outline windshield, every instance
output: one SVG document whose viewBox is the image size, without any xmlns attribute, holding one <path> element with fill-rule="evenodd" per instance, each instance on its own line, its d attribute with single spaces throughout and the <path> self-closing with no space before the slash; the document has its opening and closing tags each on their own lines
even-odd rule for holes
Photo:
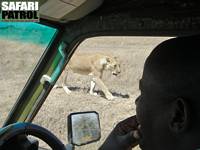
<svg viewBox="0 0 200 150">
<path fill-rule="evenodd" d="M 0 126 L 2 126 L 8 114 L 16 100 L 23 88 L 29 77 L 36 65 L 39 59 L 49 44 L 55 36 L 57 29 L 35 23 L 5 23 L 1 22 L 0 25 L 0 82 L 1 86 L 0 87 Z"/>
<path fill-rule="evenodd" d="M 115 125 L 120 121 L 135 114 L 135 107 L 134 102 L 140 93 L 138 85 L 142 75 L 142 70 L 145 60 L 155 46 L 170 37 L 95 37 L 87 39 L 80 44 L 76 50 L 57 81 L 56 84 L 32 122 L 48 129 L 60 139 L 64 144 L 68 144 L 67 135 L 68 135 L 67 116 L 71 113 L 90 111 L 95 111 L 99 113 L 101 132 L 101 139 L 97 142 L 74 148 L 77 150 L 97 150 L 104 141 Z M 39 143 L 41 147 L 50 148 L 43 143 Z M 106 65 L 106 66 L 99 70 L 93 68 L 101 68 L 101 65 Z M 101 77 L 98 77 L 98 71 L 99 73 L 103 72 Z M 113 95 L 113 99 L 110 98 L 109 92 Z M 99 78 L 100 80 L 95 80 L 95 78 Z M 139 150 L 138 147 L 133 150 Z"/>
</svg>

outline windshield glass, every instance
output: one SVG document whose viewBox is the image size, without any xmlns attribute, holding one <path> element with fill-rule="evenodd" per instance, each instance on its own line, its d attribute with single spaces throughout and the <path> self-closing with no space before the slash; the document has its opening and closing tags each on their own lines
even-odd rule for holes
<svg viewBox="0 0 200 150">
<path fill-rule="evenodd" d="M 66 144 L 68 143 L 67 134 L 68 136 L 67 116 L 71 113 L 90 111 L 95 111 L 99 113 L 101 132 L 101 139 L 97 142 L 82 146 L 76 146 L 75 150 L 97 150 L 104 141 L 116 124 L 122 120 L 135 114 L 136 107 L 135 107 L 134 102 L 140 93 L 139 88 L 139 81 L 142 75 L 142 71 L 145 60 L 155 46 L 165 40 L 169 39 L 171 37 L 108 37 L 105 36 L 101 37 L 95 37 L 87 39 L 80 44 L 74 53 L 52 90 L 33 121 L 33 123 L 40 125 L 48 129 Z M 45 143 L 40 143 L 40 147 L 49 148 Z M 80 127 L 77 131 L 81 134 Z M 134 150 L 140 150 L 137 146 Z M 95 68 L 101 68 L 99 70 Z"/>
<path fill-rule="evenodd" d="M 39 59 L 49 44 L 55 36 L 57 29 L 35 23 L 5 23 L 1 22 L 0 25 L 0 82 L 1 86 L 0 87 L 0 127 L 2 125 L 8 115 L 8 114 L 16 100 L 23 88 L 25 84 L 37 63 Z"/>
</svg>

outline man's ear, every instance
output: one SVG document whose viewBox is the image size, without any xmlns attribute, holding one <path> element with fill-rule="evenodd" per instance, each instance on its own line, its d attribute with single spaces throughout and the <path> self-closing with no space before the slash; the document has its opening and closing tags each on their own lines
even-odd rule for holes
<svg viewBox="0 0 200 150">
<path fill-rule="evenodd" d="M 186 101 L 182 98 L 177 98 L 175 102 L 173 104 L 171 111 L 170 128 L 172 132 L 176 133 L 180 133 L 186 130 L 188 126 L 189 122 L 189 107 Z"/>
</svg>

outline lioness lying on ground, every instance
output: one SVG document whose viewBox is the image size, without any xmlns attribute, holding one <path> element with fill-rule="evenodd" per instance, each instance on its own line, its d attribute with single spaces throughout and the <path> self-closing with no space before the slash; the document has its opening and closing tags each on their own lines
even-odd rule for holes
<svg viewBox="0 0 200 150">
<path fill-rule="evenodd" d="M 67 94 L 71 93 L 66 84 L 67 80 L 67 74 L 69 70 L 69 69 L 73 71 L 72 72 L 84 75 L 88 75 L 91 76 L 91 84 L 89 93 L 92 95 L 96 95 L 98 94 L 94 92 L 95 85 L 97 84 L 101 89 L 105 95 L 106 98 L 110 100 L 114 99 L 114 97 L 109 91 L 107 87 L 102 81 L 103 72 L 106 70 L 110 70 L 111 71 L 113 75 L 118 75 L 120 72 L 120 64 L 115 60 L 117 59 L 110 56 L 99 53 L 75 53 L 72 57 L 70 61 L 63 72 L 64 75 L 62 75 L 62 87 Z"/>
</svg>

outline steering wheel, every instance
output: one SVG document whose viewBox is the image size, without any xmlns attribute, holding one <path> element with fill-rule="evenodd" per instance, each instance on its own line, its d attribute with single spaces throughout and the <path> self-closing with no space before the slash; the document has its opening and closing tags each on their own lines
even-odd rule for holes
<svg viewBox="0 0 200 150">
<path fill-rule="evenodd" d="M 31 135 L 36 137 L 42 140 L 48 144 L 53 150 L 66 150 L 66 148 L 64 144 L 54 135 L 51 132 L 44 128 L 40 126 L 30 123 L 15 123 L 10 125 L 9 125 L 1 129 L 0 130 L 0 149 L 8 142 L 16 136 L 21 135 Z"/>
</svg>

